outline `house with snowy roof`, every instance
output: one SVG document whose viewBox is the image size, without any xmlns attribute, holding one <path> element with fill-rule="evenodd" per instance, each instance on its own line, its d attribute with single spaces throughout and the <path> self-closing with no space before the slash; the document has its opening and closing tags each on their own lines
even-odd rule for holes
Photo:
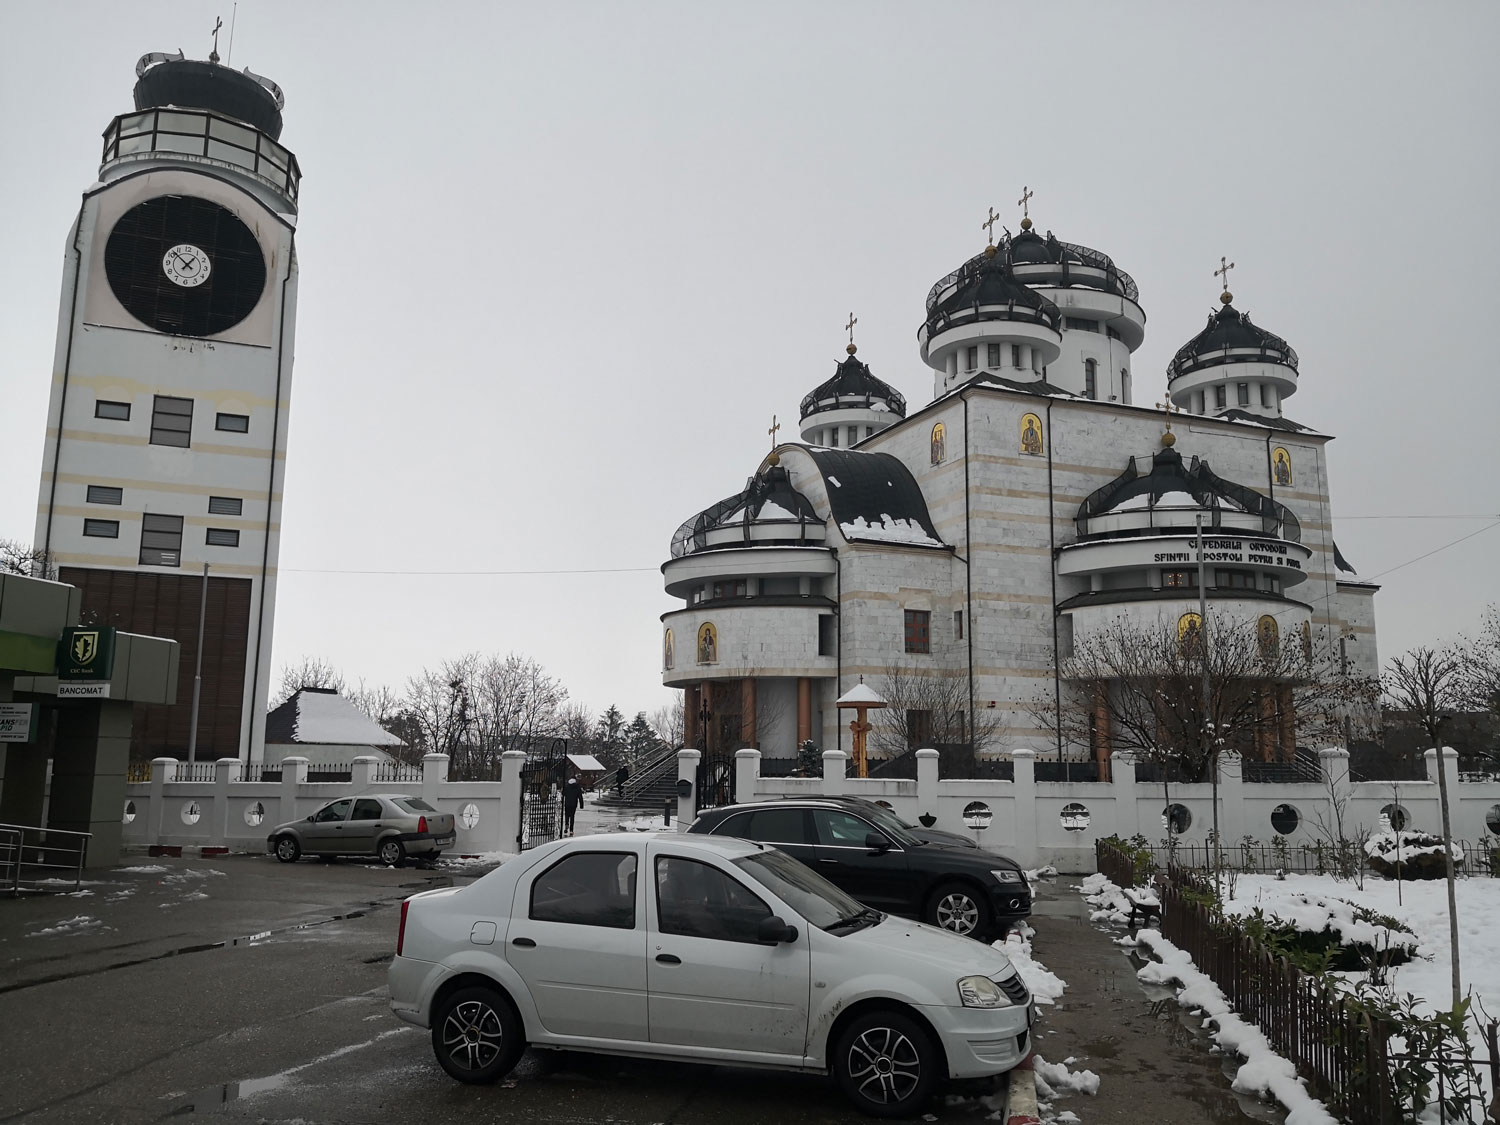
<svg viewBox="0 0 1500 1125">
<path fill-rule="evenodd" d="M 951 683 L 941 710 L 883 711 L 915 745 L 964 744 L 978 727 L 992 732 L 991 751 L 1025 747 L 1059 759 L 1093 759 L 1105 777 L 1113 739 L 1096 683 L 1070 683 L 1062 673 L 1077 639 L 1121 620 L 1185 636 L 1199 619 L 1199 551 L 1210 614 L 1254 627 L 1262 644 L 1293 643 L 1366 676 L 1378 670 L 1372 583 L 1361 579 L 1334 544 L 1326 434 L 1284 414 L 1300 378 L 1297 352 L 1234 305 L 1226 284 L 1205 328 L 1177 350 L 1162 379 L 1137 405 L 1130 361 L 1145 338 L 1146 318 L 1135 281 L 1102 252 L 1034 231 L 1028 216 L 1019 233 L 989 245 L 931 287 L 917 332 L 918 351 L 932 378 L 930 402 L 916 409 L 857 356 L 851 315 L 846 359 L 801 402 L 800 441 L 775 444 L 740 491 L 692 516 L 676 530 L 663 571 L 665 591 L 677 604 L 661 616 L 663 684 L 684 690 L 686 743 L 729 765 L 736 748 L 757 747 L 771 772 L 790 764 L 804 741 L 848 751 L 851 737 L 835 703 L 862 678 L 878 685 L 892 674 Z M 1253 752 L 1268 759 L 1290 758 L 1297 748 L 1289 687 L 1267 689 L 1278 727 Z M 1066 745 L 1061 723 L 1038 720 L 1042 707 L 1091 711 L 1089 745 Z"/>
<path fill-rule="evenodd" d="M 375 757 L 383 761 L 393 761 L 393 750 L 405 745 L 402 740 L 382 727 L 334 689 L 303 687 L 266 716 L 265 763 L 269 766 L 291 756 L 306 757 L 312 768 L 346 766 L 358 757 Z"/>
</svg>

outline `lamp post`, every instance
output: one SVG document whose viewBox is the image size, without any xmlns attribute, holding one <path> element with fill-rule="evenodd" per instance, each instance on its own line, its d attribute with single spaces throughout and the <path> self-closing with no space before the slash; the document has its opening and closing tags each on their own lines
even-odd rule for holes
<svg viewBox="0 0 1500 1125">
<path fill-rule="evenodd" d="M 1195 517 L 1199 606 L 1198 650 L 1201 669 L 1204 751 L 1210 770 L 1214 856 L 1215 890 L 1219 893 L 1220 863 L 1220 840 L 1218 794 L 1218 756 L 1219 734 L 1212 719 L 1212 696 L 1210 676 L 1207 622 L 1206 575 L 1203 534 L 1203 514 L 1200 510 Z"/>
<path fill-rule="evenodd" d="M 707 753 L 708 743 L 708 726 L 713 716 L 708 700 L 708 685 L 704 684 L 700 689 L 700 708 L 698 712 L 698 742 L 699 758 L 697 768 L 697 782 L 694 795 L 694 809 L 696 814 L 702 803 L 705 783 L 709 775 L 708 757 Z"/>
</svg>

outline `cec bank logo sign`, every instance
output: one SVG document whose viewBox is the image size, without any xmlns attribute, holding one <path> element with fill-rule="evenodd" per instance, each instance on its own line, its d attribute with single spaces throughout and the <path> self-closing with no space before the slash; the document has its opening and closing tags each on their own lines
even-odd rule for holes
<svg viewBox="0 0 1500 1125">
<path fill-rule="evenodd" d="M 57 665 L 59 679 L 63 681 L 96 681 L 107 680 L 112 676 L 115 642 L 115 629 L 111 627 L 71 627 L 64 630 L 59 642 Z"/>
</svg>

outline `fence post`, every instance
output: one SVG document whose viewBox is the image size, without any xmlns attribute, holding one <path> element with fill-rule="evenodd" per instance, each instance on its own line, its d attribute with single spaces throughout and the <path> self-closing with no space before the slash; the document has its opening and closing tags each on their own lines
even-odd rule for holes
<svg viewBox="0 0 1500 1125">
<path fill-rule="evenodd" d="M 292 756 L 283 759 L 281 763 L 282 771 L 279 824 L 299 819 L 298 802 L 300 787 L 306 783 L 309 761 L 306 757 Z"/>
<path fill-rule="evenodd" d="M 441 790 L 448 778 L 449 755 L 441 753 L 428 753 L 423 756 L 422 765 L 422 798 L 435 807 L 440 797 Z M 524 752 L 520 752 L 524 760 Z"/>
<path fill-rule="evenodd" d="M 1112 792 L 1115 809 L 1114 830 L 1121 839 L 1128 839 L 1140 833 L 1139 805 L 1136 796 L 1136 761 L 1128 751 L 1117 751 L 1111 755 L 1110 764 Z"/>
<path fill-rule="evenodd" d="M 677 776 L 679 783 L 684 780 L 689 781 L 688 794 L 684 796 L 679 793 L 675 796 L 678 831 L 685 831 L 695 818 L 697 809 L 703 795 L 695 791 L 698 781 L 698 766 L 703 754 L 695 748 L 682 748 L 677 751 Z M 736 769 L 738 769 L 738 758 L 740 751 L 736 753 Z"/>
<path fill-rule="evenodd" d="M 940 814 L 938 805 L 940 756 L 936 749 L 922 748 L 915 751 L 918 807 L 921 813 L 936 817 Z"/>
<path fill-rule="evenodd" d="M 229 834 L 230 784 L 240 778 L 242 766 L 240 759 L 224 757 L 215 761 L 215 785 L 210 812 L 209 833 L 209 844 L 215 846 L 227 846 Z"/>
<path fill-rule="evenodd" d="M 847 759 L 847 754 L 840 750 L 825 750 L 822 754 L 823 765 L 822 792 L 829 795 L 839 795 L 845 792 L 845 782 Z"/>
<path fill-rule="evenodd" d="M 1219 755 L 1219 823 L 1222 836 L 1220 843 L 1226 855 L 1232 859 L 1236 854 L 1237 843 L 1246 833 L 1243 772 L 1243 761 L 1237 753 L 1223 752 Z"/>
<path fill-rule="evenodd" d="M 759 777 L 761 752 L 753 748 L 744 748 L 735 752 L 735 799 L 739 804 L 756 800 L 756 788 Z"/>
<path fill-rule="evenodd" d="M 373 756 L 356 756 L 351 764 L 351 792 L 358 794 L 369 791 L 374 786 L 374 771 L 378 759 Z"/>
<path fill-rule="evenodd" d="M 172 758 L 160 757 L 152 760 L 151 767 L 150 800 L 146 822 L 147 844 L 159 844 L 163 842 L 162 837 L 165 812 L 164 786 L 167 781 L 175 779 L 177 760 Z"/>
<path fill-rule="evenodd" d="M 498 825 L 499 851 L 519 854 L 522 850 L 521 793 L 522 783 L 522 770 L 526 757 L 525 751 L 513 750 L 501 753 L 500 806 Z M 429 771 L 428 758 L 442 758 L 441 769 L 446 772 L 446 755 L 425 755 L 424 760 L 424 799 L 426 799 L 426 778 Z"/>
</svg>

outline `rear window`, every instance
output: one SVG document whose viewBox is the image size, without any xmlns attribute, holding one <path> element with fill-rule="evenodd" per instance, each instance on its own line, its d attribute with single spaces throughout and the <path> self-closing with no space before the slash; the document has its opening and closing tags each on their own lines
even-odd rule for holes
<svg viewBox="0 0 1500 1125">
<path fill-rule="evenodd" d="M 435 808 L 420 798 L 412 797 L 400 797 L 393 800 L 394 804 L 406 811 L 417 813 L 438 812 Z"/>
</svg>

